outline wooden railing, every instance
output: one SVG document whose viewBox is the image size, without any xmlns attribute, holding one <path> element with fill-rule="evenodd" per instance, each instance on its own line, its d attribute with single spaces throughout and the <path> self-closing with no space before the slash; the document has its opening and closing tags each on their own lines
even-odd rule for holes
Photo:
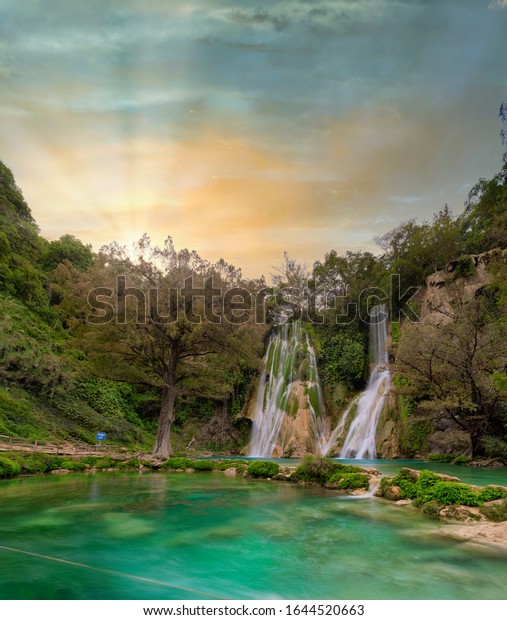
<svg viewBox="0 0 507 620">
<path fill-rule="evenodd" d="M 105 454 L 110 455 L 115 454 L 124 455 L 128 450 L 124 447 L 105 443 L 92 445 L 81 442 L 48 441 L 35 439 L 23 438 L 17 438 L 5 435 L 0 435 L 0 451 L 12 451 L 35 452 L 53 453 L 57 455 L 90 455 Z"/>
</svg>

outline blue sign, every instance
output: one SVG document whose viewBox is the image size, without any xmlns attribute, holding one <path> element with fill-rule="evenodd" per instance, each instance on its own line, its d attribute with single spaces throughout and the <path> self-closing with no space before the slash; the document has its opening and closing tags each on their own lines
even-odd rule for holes
<svg viewBox="0 0 507 620">
<path fill-rule="evenodd" d="M 106 433 L 104 432 L 97 432 L 96 435 L 96 440 L 99 441 L 105 441 L 106 439 Z"/>
</svg>

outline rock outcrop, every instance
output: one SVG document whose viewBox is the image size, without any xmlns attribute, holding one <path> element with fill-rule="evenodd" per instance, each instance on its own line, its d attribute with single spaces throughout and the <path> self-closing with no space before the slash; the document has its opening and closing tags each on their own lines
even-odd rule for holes
<svg viewBox="0 0 507 620">
<path fill-rule="evenodd" d="M 464 301 L 470 300 L 483 288 L 491 282 L 491 275 L 488 271 L 488 267 L 492 261 L 507 262 L 507 249 L 495 249 L 484 253 L 467 257 L 462 257 L 447 264 L 445 268 L 430 275 L 426 278 L 425 285 L 414 295 L 413 300 L 420 308 L 420 318 L 423 323 L 430 324 L 437 324 L 452 321 L 452 303 L 457 293 L 461 295 Z M 468 260 L 472 273 L 464 276 L 461 266 Z"/>
</svg>

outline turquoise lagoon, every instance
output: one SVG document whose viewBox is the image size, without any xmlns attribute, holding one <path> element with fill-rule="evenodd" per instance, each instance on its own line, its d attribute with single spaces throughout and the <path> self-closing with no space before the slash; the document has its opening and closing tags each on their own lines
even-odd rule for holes
<svg viewBox="0 0 507 620">
<path fill-rule="evenodd" d="M 231 478 L 220 473 L 98 473 L 94 475 L 76 474 L 19 478 L 0 482 L 0 599 L 373 599 L 504 599 L 507 591 L 507 552 L 459 542 L 443 535 L 446 525 L 426 517 L 410 507 L 399 507 L 377 499 L 345 498 L 325 489 L 304 487 L 289 483 Z M 409 462 L 371 461 L 363 464 L 377 466 L 387 475 L 404 465 L 421 466 L 458 475 L 467 482 L 507 484 L 507 469 L 486 470 Z"/>
</svg>

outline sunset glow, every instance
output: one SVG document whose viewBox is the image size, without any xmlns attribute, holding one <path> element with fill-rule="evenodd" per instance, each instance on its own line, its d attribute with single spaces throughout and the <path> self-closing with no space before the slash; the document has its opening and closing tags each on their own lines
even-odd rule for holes
<svg viewBox="0 0 507 620">
<path fill-rule="evenodd" d="M 190 247 L 212 261 L 224 257 L 250 276 L 267 275 L 285 252 L 310 264 L 330 250 L 377 250 L 372 238 L 410 217 L 429 219 L 445 202 L 460 213 L 468 191 L 479 177 L 493 174 L 501 167 L 500 125 L 496 116 L 500 102 L 507 97 L 505 62 L 506 3 L 444 0 L 366 0 L 272 1 L 262 6 L 250 0 L 237 4 L 226 0 L 164 1 L 158 0 L 17 1 L 3 0 L 0 4 L 0 157 L 13 171 L 45 236 L 51 239 L 70 232 L 97 249 L 107 242 L 130 243 L 146 232 L 158 242 L 170 234 L 178 247 Z"/>
</svg>

